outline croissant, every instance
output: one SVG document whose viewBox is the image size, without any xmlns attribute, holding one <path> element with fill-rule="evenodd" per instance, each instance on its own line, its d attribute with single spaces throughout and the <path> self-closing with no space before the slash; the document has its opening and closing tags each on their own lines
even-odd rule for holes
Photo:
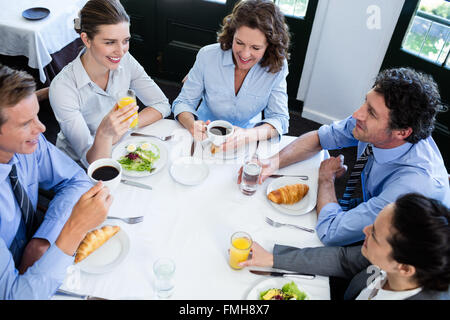
<svg viewBox="0 0 450 320">
<path fill-rule="evenodd" d="M 80 262 L 101 246 L 108 240 L 113 236 L 120 230 L 120 226 L 108 226 L 110 225 L 88 232 L 87 234 L 77 249 L 77 253 L 75 259 L 75 263 Z"/>
<path fill-rule="evenodd" d="M 309 186 L 305 184 L 295 184 L 293 185 L 287 185 L 275 190 L 274 190 L 267 195 L 268 199 L 275 203 L 280 204 L 293 204 L 299 201 L 304 198 L 307 193 L 309 189 Z"/>
<path fill-rule="evenodd" d="M 215 145 L 216 144 L 211 144 L 211 154 L 214 154 L 220 151 L 220 147 Z"/>
</svg>

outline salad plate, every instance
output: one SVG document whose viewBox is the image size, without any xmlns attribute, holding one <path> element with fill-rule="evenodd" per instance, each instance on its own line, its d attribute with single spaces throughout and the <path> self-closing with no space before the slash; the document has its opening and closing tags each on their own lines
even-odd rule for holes
<svg viewBox="0 0 450 320">
<path fill-rule="evenodd" d="M 286 204 L 277 204 L 267 199 L 272 206 L 277 210 L 285 214 L 292 215 L 302 215 L 307 213 L 314 209 L 316 205 L 317 200 L 318 180 L 318 169 L 312 169 L 302 174 L 309 175 L 309 180 L 302 180 L 297 177 L 281 177 L 274 180 L 269 184 L 267 188 L 266 195 L 275 190 L 287 185 L 291 185 L 300 183 L 309 185 L 309 190 L 303 199 L 296 203 L 290 205 Z"/>
<path fill-rule="evenodd" d="M 115 235 L 108 240 L 100 247 L 83 260 L 76 265 L 84 272 L 92 274 L 101 274 L 106 273 L 112 270 L 122 262 L 126 257 L 129 251 L 130 245 L 130 241 L 126 232 L 121 228 Z"/>
<path fill-rule="evenodd" d="M 123 170 L 122 174 L 131 177 L 146 177 L 157 173 L 163 169 L 168 160 L 168 153 L 167 149 L 162 142 L 156 139 L 138 137 L 134 137 L 122 142 L 115 147 L 112 152 L 112 158 L 118 161 L 122 166 Z"/>
<path fill-rule="evenodd" d="M 260 282 L 250 290 L 247 296 L 247 300 L 263 300 L 262 297 L 270 297 L 274 298 L 278 300 L 312 300 L 312 296 L 307 292 L 303 289 L 301 283 L 296 280 L 291 279 L 287 278 L 270 278 L 261 282 Z M 278 289 L 283 292 L 284 299 L 280 297 L 274 297 L 279 294 L 270 292 L 268 291 L 272 289 Z M 297 299 L 291 295 L 294 293 L 297 297 Z"/>
</svg>

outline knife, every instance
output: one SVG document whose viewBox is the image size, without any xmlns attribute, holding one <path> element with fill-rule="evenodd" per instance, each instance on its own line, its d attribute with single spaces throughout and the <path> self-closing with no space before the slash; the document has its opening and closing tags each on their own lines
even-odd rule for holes
<svg viewBox="0 0 450 320">
<path fill-rule="evenodd" d="M 271 276 L 280 277 L 293 277 L 303 279 L 314 279 L 316 275 L 310 274 L 305 274 L 293 272 L 280 272 L 270 271 L 252 270 L 248 270 L 252 273 L 259 275 Z"/>
<path fill-rule="evenodd" d="M 273 178 L 286 177 L 298 177 L 303 180 L 308 180 L 309 178 L 308 176 L 304 175 L 297 175 L 281 174 L 271 174 L 273 175 L 268 176 Z"/>
<path fill-rule="evenodd" d="M 83 299 L 84 300 L 109 300 L 107 299 L 98 297 L 87 295 L 79 294 L 75 293 L 60 289 L 58 289 L 55 293 L 55 295 L 65 296 Z"/>
<path fill-rule="evenodd" d="M 148 185 L 133 181 L 129 180 L 121 179 L 121 181 L 122 183 L 137 187 L 143 188 L 145 189 L 152 190 L 152 187 Z"/>
<path fill-rule="evenodd" d="M 191 155 L 190 153 L 191 157 L 194 155 L 195 149 L 195 141 L 194 138 L 191 146 Z"/>
</svg>

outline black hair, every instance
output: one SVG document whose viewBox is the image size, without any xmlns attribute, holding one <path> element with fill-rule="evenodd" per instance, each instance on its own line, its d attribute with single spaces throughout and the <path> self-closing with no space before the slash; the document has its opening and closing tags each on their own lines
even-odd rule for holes
<svg viewBox="0 0 450 320">
<path fill-rule="evenodd" d="M 391 237 L 388 240 L 392 248 L 392 258 L 398 262 L 414 266 L 416 270 L 415 278 L 418 284 L 423 288 L 431 290 L 444 291 L 448 290 L 450 282 L 450 248 L 449 244 L 450 234 L 450 225 L 449 227 L 450 214 L 449 209 L 439 201 L 432 199 L 416 193 L 409 193 L 398 198 L 394 206 L 394 212 L 392 220 L 392 226 L 394 230 Z"/>
<path fill-rule="evenodd" d="M 416 71 L 410 68 L 395 68 L 385 70 L 379 73 L 373 86 L 374 91 L 383 95 L 390 114 L 389 127 L 391 130 L 412 128 L 412 133 L 405 140 L 411 143 L 416 143 L 421 140 L 430 136 L 434 128 L 435 117 L 437 112 L 444 109 L 441 100 L 437 85 L 431 76 Z"/>
</svg>

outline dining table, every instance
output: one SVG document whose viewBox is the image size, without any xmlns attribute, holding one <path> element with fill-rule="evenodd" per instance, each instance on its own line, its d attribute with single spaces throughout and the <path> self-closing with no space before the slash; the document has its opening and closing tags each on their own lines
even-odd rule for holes
<svg viewBox="0 0 450 320">
<path fill-rule="evenodd" d="M 285 135 L 266 141 L 247 144 L 236 152 L 232 158 L 224 159 L 218 154 L 212 156 L 206 141 L 193 143 L 192 135 L 175 120 L 164 119 L 138 130 L 137 132 L 171 138 L 166 141 L 148 137 L 139 137 L 141 142 L 158 144 L 167 152 L 158 169 L 150 175 L 138 177 L 122 174 L 122 178 L 151 186 L 151 190 L 122 183 L 112 192 L 113 200 L 108 216 L 124 217 L 144 216 L 142 223 L 128 224 L 119 220 L 106 219 L 104 224 L 120 226 L 122 233 L 126 234 L 127 241 L 114 249 L 121 252 L 122 257 L 119 263 L 106 266 L 116 253 L 111 249 L 104 251 L 105 268 L 92 272 L 81 268 L 81 263 L 70 266 L 61 289 L 79 294 L 119 300 L 161 299 L 156 295 L 153 265 L 158 258 L 170 258 L 175 262 L 174 291 L 168 299 L 185 300 L 244 300 L 250 298 L 249 293 L 264 281 L 275 278 L 251 273 L 248 269 L 275 270 L 271 268 L 244 268 L 236 271 L 229 266 L 229 252 L 231 237 L 236 231 L 245 231 L 256 242 L 271 253 L 275 244 L 289 245 L 301 248 L 323 246 L 317 234 L 285 226 L 276 228 L 265 222 L 266 217 L 278 222 L 294 224 L 315 229 L 317 217 L 314 201 L 312 209 L 301 214 L 291 214 L 278 210 L 267 198 L 268 187 L 277 179 L 268 177 L 250 197 L 242 193 L 237 182 L 239 170 L 247 156 L 257 154 L 260 159 L 267 159 L 297 138 Z M 310 158 L 281 169 L 276 173 L 308 175 L 311 196 L 317 197 L 318 172 L 321 161 L 329 157 L 328 152 L 324 150 Z M 181 184 L 171 169 L 178 158 L 191 156 L 191 148 L 194 152 L 192 157 L 207 168 L 207 176 L 194 185 Z M 328 277 L 316 276 L 312 279 L 295 279 L 300 288 L 309 294 L 310 299 L 330 300 L 330 291 Z M 131 142 L 136 143 L 136 138 L 128 134 L 116 144 L 117 148 Z M 114 148 L 112 158 L 118 158 Z M 56 294 L 52 299 L 64 299 Z"/>
<path fill-rule="evenodd" d="M 39 71 L 39 80 L 43 83 L 48 82 L 45 67 L 49 65 L 55 57 L 55 54 L 80 37 L 74 30 L 74 19 L 87 0 L 15 0 L 10 3 L 5 0 L 1 0 L 0 21 L 0 55 L 13 56 L 24 56 L 28 58 L 28 66 Z M 23 11 L 33 8 L 45 8 L 50 11 L 48 15 L 41 19 L 32 20 L 23 16 Z M 64 61 L 61 65 L 71 61 Z M 74 57 L 71 53 L 70 57 Z"/>
</svg>

